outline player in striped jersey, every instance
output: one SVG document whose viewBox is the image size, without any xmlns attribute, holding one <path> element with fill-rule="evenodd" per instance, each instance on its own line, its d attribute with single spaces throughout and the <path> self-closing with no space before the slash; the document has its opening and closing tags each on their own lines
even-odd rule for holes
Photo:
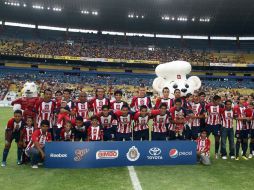
<svg viewBox="0 0 254 190">
<path fill-rule="evenodd" d="M 65 127 L 61 130 L 60 137 L 60 141 L 73 141 L 74 139 L 74 134 L 72 129 L 72 125 L 71 121 L 67 121 L 64 126 Z"/>
<path fill-rule="evenodd" d="M 103 128 L 104 132 L 103 130 L 104 137 L 103 138 L 104 141 L 108 141 L 115 140 L 116 129 L 117 127 L 115 122 L 116 118 L 115 114 L 112 112 L 110 112 L 109 107 L 108 105 L 103 105 L 102 108 L 102 112 L 101 112 L 98 114 L 97 115 L 99 122 L 99 123 Z"/>
<path fill-rule="evenodd" d="M 152 140 L 166 140 L 168 135 L 168 129 L 169 121 L 171 120 L 170 115 L 170 114 L 167 110 L 168 107 L 166 103 L 161 103 L 159 107 L 159 110 L 153 110 L 151 111 L 151 115 L 153 119 L 153 127 L 152 136 Z"/>
<path fill-rule="evenodd" d="M 226 141 L 228 137 L 229 143 L 229 154 L 231 159 L 235 159 L 235 155 L 234 138 L 234 131 L 233 127 L 234 113 L 232 107 L 232 102 L 231 100 L 227 100 L 223 103 L 225 104 L 225 108 L 220 108 L 220 116 L 222 121 L 221 138 L 221 153 L 222 159 L 227 159 L 226 145 Z"/>
<path fill-rule="evenodd" d="M 6 162 L 9 151 L 9 150 L 14 139 L 17 144 L 17 164 L 20 165 L 22 164 L 21 157 L 22 157 L 23 147 L 22 131 L 25 125 L 25 123 L 22 119 L 22 111 L 20 110 L 16 110 L 14 113 L 14 117 L 9 120 L 6 127 L 5 132 L 5 146 L 3 151 L 3 155 L 2 162 L 1 166 L 4 167 L 6 166 Z"/>
<path fill-rule="evenodd" d="M 238 101 L 239 99 L 238 105 L 234 107 L 234 114 L 236 118 L 236 128 L 235 137 L 237 138 L 236 145 L 236 160 L 239 160 L 239 156 L 240 144 L 242 145 L 242 149 L 243 153 L 242 152 L 242 157 L 244 160 L 248 160 L 247 156 L 246 156 L 248 145 L 248 137 L 249 129 L 248 131 L 249 125 L 248 127 L 247 123 L 249 119 L 250 118 L 246 117 L 246 111 L 245 113 L 246 107 L 243 105 L 245 104 L 245 100 L 243 96 L 239 96 Z"/>
<path fill-rule="evenodd" d="M 121 109 L 124 104 L 128 104 L 122 100 L 122 96 L 123 94 L 121 90 L 118 90 L 114 92 L 114 94 L 115 100 L 110 103 L 110 109 L 114 111 L 112 112 L 115 112 L 119 110 L 121 110 Z"/>
<path fill-rule="evenodd" d="M 160 105 L 163 103 L 164 103 L 168 106 L 167 107 L 168 112 L 172 106 L 173 108 L 173 99 L 169 98 L 170 91 L 168 87 L 164 87 L 162 91 L 163 95 L 162 99 L 161 97 L 158 97 L 156 100 L 156 101 L 154 109 L 159 109 Z"/>
<path fill-rule="evenodd" d="M 117 125 L 116 140 L 119 141 L 127 141 L 131 140 L 132 132 L 132 125 L 134 114 L 133 112 L 130 112 L 128 105 L 124 104 L 121 109 L 121 111 L 116 111 L 115 114 L 117 118 Z"/>
<path fill-rule="evenodd" d="M 105 105 L 110 106 L 110 101 L 109 99 L 105 97 L 105 90 L 102 88 L 97 88 L 96 91 L 96 95 L 91 101 L 90 99 L 89 106 L 91 110 L 92 108 L 94 116 L 95 115 L 98 114 L 102 111 L 102 106 Z"/>
<path fill-rule="evenodd" d="M 191 109 L 193 114 L 191 114 L 190 124 L 191 130 L 191 137 L 194 141 L 195 140 L 198 138 L 201 128 L 201 119 L 205 117 L 204 112 L 205 114 L 205 110 L 203 106 L 200 102 L 200 98 L 198 93 L 194 93 L 193 97 L 193 101 L 190 105 L 190 109 Z"/>
<path fill-rule="evenodd" d="M 150 118 L 148 113 L 148 109 L 146 105 L 143 105 L 139 107 L 140 111 L 135 113 L 134 118 L 134 122 L 135 122 L 134 126 L 133 139 L 136 140 L 149 140 L 149 128 L 148 123 Z"/>
<path fill-rule="evenodd" d="M 148 108 L 146 109 L 151 109 L 152 107 L 151 101 L 150 97 L 146 96 L 146 87 L 144 85 L 140 85 L 142 86 L 139 86 L 139 93 L 138 97 L 133 97 L 132 101 L 130 105 L 130 106 L 134 112 L 136 112 L 140 111 L 140 107 L 144 105 Z"/>
<path fill-rule="evenodd" d="M 249 120 L 248 123 L 250 130 L 249 129 L 250 137 L 249 149 L 250 151 L 249 158 L 252 158 L 254 155 L 254 102 L 249 102 L 248 108 L 247 108 L 246 112 L 246 116 L 250 118 L 250 122 Z"/>
<path fill-rule="evenodd" d="M 88 120 L 89 116 L 88 113 L 89 115 L 89 102 L 87 100 L 87 94 L 84 92 L 80 92 L 79 94 L 79 98 L 77 102 L 76 103 L 75 108 L 76 106 L 76 117 L 79 116 L 81 116 L 83 118 L 84 122 Z"/>
<path fill-rule="evenodd" d="M 25 126 L 24 127 L 22 132 L 23 146 L 24 150 L 23 148 L 23 153 L 26 148 L 32 137 L 32 135 L 34 131 L 34 127 L 33 124 L 34 126 L 33 118 L 31 117 L 27 117 Z M 22 156 L 22 162 L 25 163 L 29 161 L 29 159 L 24 153 Z"/>
<path fill-rule="evenodd" d="M 48 120 L 42 120 L 41 123 L 40 128 L 34 131 L 32 135 L 32 138 L 27 147 L 25 151 L 27 156 L 29 156 L 31 159 L 31 165 L 33 169 L 38 168 L 38 163 L 44 161 L 45 155 L 44 148 L 45 150 L 45 144 L 46 142 L 50 142 L 52 141 L 51 134 L 48 132 L 49 126 L 50 125 Z"/>
<path fill-rule="evenodd" d="M 213 98 L 213 102 L 207 105 L 206 108 L 207 114 L 207 118 L 206 123 L 207 121 L 206 129 L 208 136 L 208 138 L 211 133 L 214 135 L 215 141 L 215 158 L 218 159 L 218 153 L 220 145 L 220 138 L 221 132 L 220 134 L 221 126 L 220 111 L 219 113 L 220 107 L 221 97 L 217 95 L 216 94 Z"/>
<path fill-rule="evenodd" d="M 87 129 L 87 140 L 90 141 L 103 141 L 103 128 L 99 123 L 98 118 L 97 116 L 93 116 L 89 119 L 91 120 L 91 124 Z"/>
<path fill-rule="evenodd" d="M 198 161 L 199 159 L 201 163 L 205 165 L 209 165 L 211 164 L 210 159 L 210 145 L 211 143 L 208 137 L 207 138 L 207 133 L 203 128 L 200 134 L 200 135 L 196 141 L 197 143 L 197 153 Z"/>
</svg>

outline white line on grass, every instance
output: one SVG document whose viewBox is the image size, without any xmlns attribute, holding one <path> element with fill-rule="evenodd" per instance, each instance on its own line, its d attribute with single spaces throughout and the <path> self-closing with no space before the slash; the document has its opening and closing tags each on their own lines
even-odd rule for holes
<svg viewBox="0 0 254 190">
<path fill-rule="evenodd" d="M 135 171 L 134 166 L 128 166 L 129 173 L 133 187 L 134 190 L 142 190 L 142 188 L 140 184 L 140 182 Z"/>
</svg>

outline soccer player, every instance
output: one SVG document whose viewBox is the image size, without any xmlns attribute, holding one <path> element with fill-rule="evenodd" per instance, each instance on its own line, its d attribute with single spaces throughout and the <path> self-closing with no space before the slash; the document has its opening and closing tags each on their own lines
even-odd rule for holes
<svg viewBox="0 0 254 190">
<path fill-rule="evenodd" d="M 148 109 L 146 105 L 143 105 L 139 107 L 139 109 L 140 111 L 135 113 L 134 118 L 135 125 L 134 123 L 133 141 L 134 140 L 140 140 L 144 141 L 145 140 L 149 140 L 149 128 L 148 123 L 150 118 L 148 113 Z"/>
<path fill-rule="evenodd" d="M 53 139 L 54 139 L 53 122 L 54 119 L 55 103 L 56 102 L 52 101 L 52 92 L 50 89 L 46 89 L 44 92 L 44 98 L 37 102 L 35 106 L 36 118 L 36 120 L 35 129 L 39 127 L 42 120 L 48 120 L 50 124 L 50 127 L 49 132 L 50 132 Z"/>
<path fill-rule="evenodd" d="M 97 116 L 93 116 L 89 119 L 91 120 L 91 125 L 88 127 L 87 132 L 87 140 L 90 141 L 103 141 L 103 128 L 99 123 L 98 118 Z"/>
<path fill-rule="evenodd" d="M 204 111 L 206 112 L 206 107 L 208 104 L 206 100 L 206 94 L 204 92 L 200 92 L 199 94 L 200 100 L 201 105 L 204 107 Z M 205 129 L 206 127 L 206 118 L 205 117 L 200 119 L 200 123 L 201 129 Z"/>
<path fill-rule="evenodd" d="M 169 97 L 170 93 L 170 91 L 168 87 L 164 87 L 162 91 L 163 95 L 162 99 L 161 97 L 158 97 L 156 100 L 155 107 L 153 108 L 158 109 L 159 109 L 160 105 L 163 103 L 164 103 L 168 106 L 167 107 L 168 112 L 172 106 L 173 108 L 173 99 L 172 99 Z"/>
<path fill-rule="evenodd" d="M 131 109 L 136 112 L 140 111 L 140 107 L 144 105 L 148 108 L 146 109 L 151 109 L 152 107 L 151 101 L 150 97 L 147 97 L 146 94 L 146 88 L 144 85 L 140 85 L 142 86 L 139 86 L 139 93 L 137 97 L 133 97 L 132 101 L 130 105 Z"/>
<path fill-rule="evenodd" d="M 249 158 L 252 158 L 254 155 L 254 102 L 250 102 L 246 112 L 248 113 L 246 113 L 247 117 L 251 118 L 250 119 L 249 123 L 250 133 L 250 140 L 249 147 L 250 151 Z"/>
<path fill-rule="evenodd" d="M 110 109 L 114 111 L 112 112 L 116 112 L 117 110 L 121 110 L 121 109 L 124 104 L 128 104 L 126 102 L 122 101 L 122 96 L 123 94 L 121 90 L 118 90 L 114 92 L 114 94 L 115 100 L 110 103 Z"/>
<path fill-rule="evenodd" d="M 87 94 L 84 92 L 80 92 L 79 94 L 79 98 L 77 103 L 76 104 L 76 116 L 80 116 L 83 117 L 84 121 L 84 122 L 88 120 L 89 118 L 89 102 L 87 100 Z"/>
<path fill-rule="evenodd" d="M 167 112 L 168 107 L 166 103 L 161 103 L 159 107 L 159 110 L 153 110 L 151 111 L 151 115 L 153 119 L 153 127 L 152 136 L 152 140 L 167 140 L 168 132 L 168 127 L 170 119 L 170 114 L 171 113 Z"/>
<path fill-rule="evenodd" d="M 96 91 L 96 95 L 89 103 L 89 108 L 93 110 L 93 114 L 95 115 L 100 113 L 102 110 L 102 106 L 105 105 L 110 106 L 110 101 L 109 99 L 105 97 L 105 90 L 102 88 L 97 88 Z"/>
<path fill-rule="evenodd" d="M 103 128 L 104 136 L 103 140 L 106 141 L 116 140 L 115 139 L 116 129 L 117 127 L 115 122 L 114 122 L 116 119 L 116 115 L 115 117 L 114 113 L 110 112 L 109 107 L 108 105 L 103 105 L 102 108 L 102 112 L 101 112 L 98 114 L 97 115 L 99 122 L 99 123 Z"/>
<path fill-rule="evenodd" d="M 232 107 L 232 102 L 231 100 L 227 100 L 223 103 L 225 103 L 225 108 L 220 108 L 220 114 L 222 121 L 221 140 L 221 153 L 222 159 L 227 159 L 226 145 L 226 141 L 228 137 L 229 143 L 229 149 L 230 153 L 229 154 L 231 159 L 235 159 L 235 155 L 234 140 L 234 132 L 233 125 L 234 113 Z"/>
<path fill-rule="evenodd" d="M 6 166 L 6 162 L 9 151 L 9 150 L 14 139 L 17 144 L 17 164 L 20 165 L 22 164 L 21 157 L 22 159 L 23 146 L 22 131 L 25 125 L 25 123 L 22 119 L 22 111 L 20 110 L 16 110 L 14 113 L 14 117 L 9 120 L 7 124 L 7 126 L 5 130 L 5 146 L 3 151 L 3 155 L 2 162 L 1 166 L 4 167 Z"/>
<path fill-rule="evenodd" d="M 72 128 L 72 124 L 71 121 L 67 121 L 64 126 L 64 127 L 61 131 L 60 136 L 60 140 L 63 141 L 72 141 L 74 140 L 74 136 Z"/>
<path fill-rule="evenodd" d="M 249 132 L 248 127 L 249 127 L 247 124 L 248 120 L 251 120 L 247 117 L 246 116 L 246 111 L 245 113 L 246 107 L 243 105 L 245 104 L 245 100 L 243 96 L 239 96 L 238 101 L 239 99 L 238 105 L 234 107 L 234 113 L 236 120 L 236 128 L 235 137 L 237 138 L 236 143 L 236 160 L 239 160 L 239 155 L 240 145 L 242 145 L 242 149 L 243 153 L 242 152 L 242 157 L 244 160 L 248 160 L 247 156 L 246 156 L 248 145 L 248 134 Z"/>
<path fill-rule="evenodd" d="M 130 109 L 128 105 L 124 104 L 121 109 L 121 111 L 116 111 L 115 114 L 117 118 L 117 126 L 116 137 L 116 141 L 129 141 L 131 140 L 132 132 L 132 126 L 133 118 L 134 116 L 132 112 L 130 112 Z"/>
<path fill-rule="evenodd" d="M 73 132 L 74 130 L 74 141 L 81 141 L 79 140 L 85 141 L 87 137 L 87 128 L 89 124 L 88 122 L 84 122 L 82 117 L 81 116 L 77 116 L 75 122 L 75 126 Z"/>
<path fill-rule="evenodd" d="M 181 97 L 181 91 L 179 89 L 175 89 L 174 92 L 174 94 L 175 98 L 173 99 L 174 103 L 176 99 L 180 99 L 181 101 L 181 107 L 187 108 L 187 106 L 186 101 L 184 97 Z"/>
<path fill-rule="evenodd" d="M 205 118 L 205 111 L 204 107 L 200 102 L 200 98 L 198 93 L 194 93 L 193 96 L 193 103 L 190 104 L 191 107 L 189 108 L 191 109 L 193 114 L 191 114 L 190 124 L 191 128 L 191 137 L 194 141 L 195 140 L 198 138 L 201 128 L 201 119 L 204 118 Z"/>
<path fill-rule="evenodd" d="M 210 145 L 211 143 L 208 137 L 207 136 L 207 132 L 203 129 L 200 134 L 200 135 L 196 141 L 197 143 L 197 157 L 201 164 L 202 163 L 204 165 L 209 165 L 211 164 L 210 157 Z"/>
<path fill-rule="evenodd" d="M 34 169 L 38 168 L 38 163 L 40 163 L 44 160 L 45 156 L 44 150 L 46 141 L 47 142 L 51 142 L 52 140 L 51 135 L 48 131 L 50 125 L 49 121 L 45 120 L 42 120 L 41 122 L 40 129 L 35 130 L 33 134 L 32 133 L 32 138 L 27 147 L 25 151 L 27 156 L 29 156 L 31 159 L 31 165 Z"/>
<path fill-rule="evenodd" d="M 27 117 L 26 122 L 26 124 L 24 128 L 23 129 L 22 135 L 23 141 L 23 146 L 24 150 L 25 150 L 28 144 L 31 140 L 32 139 L 32 135 L 35 129 L 34 128 L 33 123 L 34 125 L 33 118 L 31 117 Z M 22 162 L 25 163 L 30 159 L 25 155 L 27 154 L 23 154 L 22 157 Z"/>
<path fill-rule="evenodd" d="M 184 134 L 185 124 L 187 123 L 186 119 L 188 114 L 186 109 L 183 107 L 182 106 L 182 99 L 178 98 L 179 99 L 175 99 L 174 105 L 175 106 L 170 109 L 170 114 L 172 118 L 172 123 L 170 123 L 169 132 L 169 139 L 171 140 L 180 139 L 178 140 L 183 140 L 184 138 Z"/>
<path fill-rule="evenodd" d="M 220 140 L 221 132 L 220 134 L 221 126 L 220 109 L 221 97 L 217 95 L 216 94 L 213 98 L 213 102 L 209 104 L 206 106 L 207 114 L 207 121 L 206 129 L 208 137 L 211 133 L 214 135 L 215 141 L 215 158 L 218 159 L 219 157 L 218 153 L 220 145 Z"/>
</svg>

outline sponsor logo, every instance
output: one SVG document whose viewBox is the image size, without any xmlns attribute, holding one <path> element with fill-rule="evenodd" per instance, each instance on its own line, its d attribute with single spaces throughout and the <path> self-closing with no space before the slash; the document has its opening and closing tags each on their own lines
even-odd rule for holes
<svg viewBox="0 0 254 190">
<path fill-rule="evenodd" d="M 176 149 L 172 149 L 169 151 L 169 155 L 171 158 L 175 158 L 183 156 L 192 156 L 193 152 L 192 154 L 192 151 L 188 151 L 184 152 L 185 151 L 179 151 Z"/>
<path fill-rule="evenodd" d="M 75 154 L 74 161 L 78 161 L 77 162 L 82 160 L 85 155 L 89 152 L 89 149 L 87 148 L 83 149 L 77 149 L 75 150 Z"/>
<path fill-rule="evenodd" d="M 118 158 L 119 152 L 118 150 L 100 150 L 96 152 L 96 159 L 114 159 Z"/>
<path fill-rule="evenodd" d="M 178 150 L 176 149 L 171 149 L 169 152 L 169 156 L 172 158 L 174 158 L 178 157 Z"/>
<path fill-rule="evenodd" d="M 160 160 L 164 158 L 161 156 L 161 149 L 157 147 L 154 147 L 149 149 L 149 154 L 151 155 L 147 156 L 147 159 L 152 160 Z"/>
<path fill-rule="evenodd" d="M 66 158 L 69 156 L 67 154 L 63 154 L 59 153 L 55 154 L 56 153 L 50 153 L 50 157 L 53 158 Z"/>
<path fill-rule="evenodd" d="M 135 146 L 132 146 L 129 150 L 126 155 L 128 160 L 131 161 L 135 161 L 139 159 L 140 155 L 140 154 L 138 150 Z"/>
</svg>

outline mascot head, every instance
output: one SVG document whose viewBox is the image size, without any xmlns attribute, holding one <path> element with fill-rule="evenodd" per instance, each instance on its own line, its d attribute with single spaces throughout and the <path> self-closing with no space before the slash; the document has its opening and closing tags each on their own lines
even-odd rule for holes
<svg viewBox="0 0 254 190">
<path fill-rule="evenodd" d="M 189 93 L 193 94 L 195 90 L 197 90 L 201 87 L 201 83 L 200 79 L 196 76 L 189 77 L 187 80 L 186 76 L 191 72 L 191 67 L 190 63 L 183 61 L 175 61 L 166 63 L 157 66 L 155 72 L 158 77 L 153 81 L 153 86 L 154 90 L 161 94 L 164 87 L 168 87 L 170 91 L 170 94 L 173 94 L 175 89 L 179 89 L 181 92 L 181 96 L 185 96 Z"/>
<path fill-rule="evenodd" d="M 33 82 L 27 82 L 24 84 L 24 88 L 22 90 L 22 96 L 25 97 L 36 97 L 38 96 L 38 92 L 37 85 Z"/>
</svg>

